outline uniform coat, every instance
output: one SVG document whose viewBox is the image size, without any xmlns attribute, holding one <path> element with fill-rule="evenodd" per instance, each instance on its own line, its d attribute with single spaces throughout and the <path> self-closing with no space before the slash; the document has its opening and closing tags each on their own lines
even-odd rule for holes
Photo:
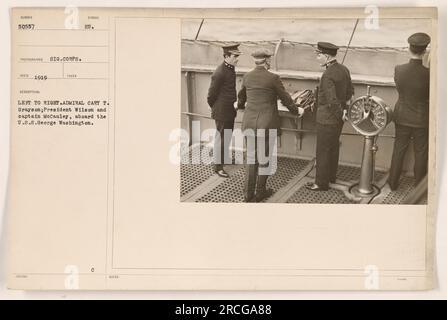
<svg viewBox="0 0 447 320">
<path fill-rule="evenodd" d="M 430 85 L 429 81 L 430 75 L 429 69 L 423 66 L 421 59 L 411 59 L 408 63 L 396 66 L 394 78 L 399 97 L 394 110 L 395 123 L 411 127 L 418 127 L 416 128 L 428 127 L 429 117 L 429 93 Z"/>
<path fill-rule="evenodd" d="M 346 102 L 353 96 L 353 89 L 349 70 L 335 60 L 329 63 L 320 80 L 317 101 L 316 129 L 317 133 L 316 158 L 316 174 L 315 183 L 324 190 L 328 188 L 330 182 L 335 182 L 339 158 L 339 139 L 342 131 L 343 123 L 343 110 L 347 108 Z"/>
<path fill-rule="evenodd" d="M 236 78 L 235 67 L 225 62 L 218 66 L 212 75 L 207 97 L 207 101 L 211 109 L 211 117 L 215 120 L 216 130 L 216 134 L 214 142 L 214 171 L 217 172 L 223 169 L 223 165 L 231 163 L 229 148 L 231 140 L 225 138 L 225 131 L 230 131 L 231 135 L 234 127 L 234 120 L 237 113 L 234 107 L 234 103 L 236 102 Z"/>
<path fill-rule="evenodd" d="M 335 61 L 329 65 L 323 74 L 320 80 L 318 94 L 317 122 L 321 124 L 338 124 L 344 120 L 342 120 L 343 110 L 347 108 L 346 102 L 353 96 L 353 89 L 349 70 L 343 65 Z"/>
<path fill-rule="evenodd" d="M 224 62 L 220 65 L 219 65 L 212 75 L 210 86 L 208 92 L 207 101 L 212 110 L 211 115 L 214 120 L 225 122 L 233 122 L 237 113 L 234 107 L 234 103 L 237 99 L 236 94 L 236 75 L 234 67 Z"/>
<path fill-rule="evenodd" d="M 429 113 L 429 89 L 430 85 L 429 80 L 429 69 L 422 65 L 422 60 L 418 59 L 411 59 L 408 63 L 396 66 L 394 78 L 399 97 L 394 109 L 395 133 L 395 138 L 388 182 L 392 190 L 397 189 L 406 152 L 412 138 L 413 140 L 414 152 L 415 159 L 414 170 L 415 183 L 421 182 L 427 172 L 428 160 L 428 135 Z"/>
</svg>

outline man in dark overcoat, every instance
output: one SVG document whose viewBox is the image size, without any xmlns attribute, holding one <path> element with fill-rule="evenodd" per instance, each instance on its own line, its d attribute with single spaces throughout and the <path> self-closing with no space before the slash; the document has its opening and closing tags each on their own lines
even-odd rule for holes
<svg viewBox="0 0 447 320">
<path fill-rule="evenodd" d="M 426 48 L 430 42 L 430 36 L 424 33 L 415 33 L 408 38 L 409 48 L 411 58 L 408 63 L 396 66 L 395 69 L 394 79 L 399 96 L 394 111 L 395 133 L 395 138 L 388 183 L 392 191 L 398 188 L 404 157 L 411 140 L 413 140 L 414 154 L 414 170 L 415 184 L 419 183 L 427 173 L 428 163 L 429 114 L 430 70 L 423 65 L 423 58 L 426 52 Z"/>
<path fill-rule="evenodd" d="M 282 82 L 279 76 L 269 71 L 270 67 L 272 54 L 269 50 L 263 49 L 259 49 L 252 53 L 256 67 L 244 76 L 241 88 L 238 94 L 238 109 L 244 109 L 242 129 L 246 138 L 246 168 L 244 190 L 244 198 L 246 202 L 259 202 L 271 196 L 274 191 L 266 188 L 267 179 L 273 172 L 276 168 L 270 167 L 271 159 L 276 142 L 276 138 L 280 125 L 280 120 L 277 103 L 279 98 L 283 105 L 287 107 L 291 113 L 297 115 L 302 112 L 302 108 L 298 109 L 290 95 L 286 92 Z"/>
<path fill-rule="evenodd" d="M 315 182 L 306 184 L 306 188 L 313 191 L 326 191 L 329 187 L 329 183 L 335 183 L 339 159 L 340 137 L 347 112 L 348 105 L 347 103 L 351 98 L 353 94 L 353 88 L 350 75 L 348 68 L 337 62 L 336 57 L 339 47 L 335 45 L 327 42 L 318 42 L 316 51 L 318 59 L 325 63 L 321 64 L 325 69 L 320 80 L 317 99 L 316 130 L 317 134 L 316 151 L 316 173 Z"/>
<path fill-rule="evenodd" d="M 223 45 L 223 55 L 224 61 L 217 68 L 212 75 L 207 97 L 207 101 L 211 109 L 211 117 L 215 120 L 216 132 L 214 143 L 214 171 L 220 176 L 226 178 L 230 176 L 224 169 L 224 164 L 232 164 L 229 148 L 234 127 L 234 121 L 237 113 L 234 105 L 237 100 L 236 91 L 236 78 L 235 67 L 238 61 L 238 57 L 242 54 L 238 49 L 239 44 Z"/>
</svg>

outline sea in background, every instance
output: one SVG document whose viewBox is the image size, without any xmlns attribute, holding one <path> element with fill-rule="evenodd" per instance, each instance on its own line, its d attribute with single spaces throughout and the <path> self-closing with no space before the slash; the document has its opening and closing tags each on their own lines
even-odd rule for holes
<svg viewBox="0 0 447 320">
<path fill-rule="evenodd" d="M 339 46 L 347 46 L 356 22 L 355 19 L 242 19 L 205 19 L 197 40 L 212 41 L 276 41 L 282 38 L 289 41 L 314 44 L 320 41 L 331 42 Z M 431 19 L 379 19 L 379 29 L 368 29 L 364 19 L 360 18 L 350 46 L 356 47 L 403 48 L 408 47 L 407 37 L 416 32 L 424 32 L 430 34 L 431 26 Z M 202 19 L 183 19 L 182 24 L 182 39 L 194 40 Z"/>
</svg>

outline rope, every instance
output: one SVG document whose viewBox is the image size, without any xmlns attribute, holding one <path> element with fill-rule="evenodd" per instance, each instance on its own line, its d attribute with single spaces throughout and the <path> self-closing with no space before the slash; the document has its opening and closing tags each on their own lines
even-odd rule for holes
<svg viewBox="0 0 447 320">
<path fill-rule="evenodd" d="M 196 35 L 195 38 L 196 41 L 198 37 L 202 27 L 204 20 L 205 19 L 202 19 Z"/>
<path fill-rule="evenodd" d="M 405 52 L 408 50 L 408 47 L 380 47 L 358 46 L 349 47 L 351 49 L 360 50 L 364 50 L 378 52 L 384 51 Z M 199 40 L 189 39 L 183 38 L 182 41 L 186 43 L 193 42 L 204 44 L 209 44 L 217 46 L 220 46 L 225 43 L 235 41 L 235 40 L 220 41 L 218 40 L 207 40 L 203 39 Z M 236 41 L 245 46 L 252 46 L 267 45 L 276 46 L 278 41 L 249 41 L 246 40 L 242 41 Z M 298 42 L 284 39 L 281 44 L 288 44 L 292 46 L 308 46 L 314 48 L 316 47 L 316 44 L 309 43 L 303 42 Z M 341 48 L 345 48 L 345 46 L 338 46 Z"/>
<path fill-rule="evenodd" d="M 359 21 L 359 18 L 357 18 L 357 19 L 352 32 L 350 38 L 349 42 L 342 61 L 342 65 L 344 63 L 347 53 L 350 47 L 351 42 L 353 38 L 355 32 Z"/>
</svg>

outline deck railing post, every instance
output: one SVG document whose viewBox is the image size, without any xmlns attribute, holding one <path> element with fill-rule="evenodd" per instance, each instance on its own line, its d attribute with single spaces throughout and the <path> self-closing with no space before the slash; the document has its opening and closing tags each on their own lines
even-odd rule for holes
<svg viewBox="0 0 447 320">
<path fill-rule="evenodd" d="M 188 71 L 185 74 L 186 79 L 187 93 L 187 114 L 188 126 L 189 142 L 189 146 L 193 145 L 192 144 L 192 119 L 191 114 L 193 111 L 193 106 L 194 102 L 193 95 L 193 76 L 192 72 Z"/>
</svg>

